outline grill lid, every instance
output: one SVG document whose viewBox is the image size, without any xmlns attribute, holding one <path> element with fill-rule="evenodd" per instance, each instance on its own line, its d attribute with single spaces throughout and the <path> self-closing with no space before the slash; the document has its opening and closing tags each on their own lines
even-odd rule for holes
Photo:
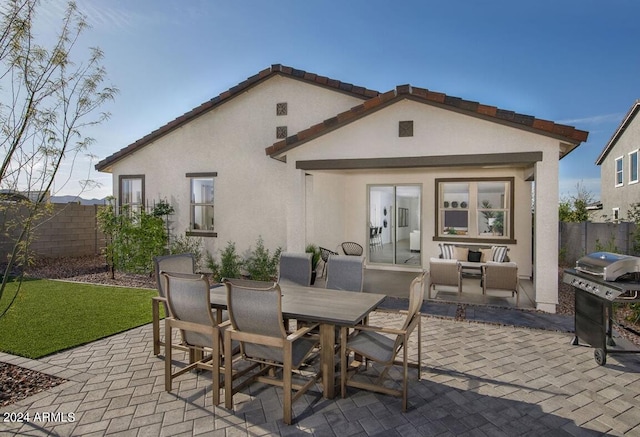
<svg viewBox="0 0 640 437">
<path fill-rule="evenodd" d="M 640 258 L 632 256 L 606 252 L 596 252 L 587 255 L 579 259 L 576 263 L 575 269 L 582 272 L 601 277 L 607 281 L 613 281 L 627 274 L 640 272 Z"/>
</svg>

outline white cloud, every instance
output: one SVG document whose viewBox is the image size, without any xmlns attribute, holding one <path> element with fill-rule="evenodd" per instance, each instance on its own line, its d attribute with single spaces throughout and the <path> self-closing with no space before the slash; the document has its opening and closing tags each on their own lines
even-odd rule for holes
<svg viewBox="0 0 640 437">
<path fill-rule="evenodd" d="M 597 125 L 602 124 L 617 123 L 621 122 L 622 118 L 624 117 L 624 113 L 614 113 L 612 114 L 605 114 L 588 117 L 571 119 L 560 120 L 556 122 L 560 124 L 575 125 Z"/>
</svg>

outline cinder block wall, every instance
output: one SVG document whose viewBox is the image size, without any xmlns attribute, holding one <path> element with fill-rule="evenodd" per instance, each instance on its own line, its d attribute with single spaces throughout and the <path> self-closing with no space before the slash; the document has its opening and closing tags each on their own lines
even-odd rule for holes
<svg viewBox="0 0 640 437">
<path fill-rule="evenodd" d="M 640 256 L 634 250 L 634 236 L 636 225 L 632 223 L 623 222 L 615 224 L 613 223 L 595 223 L 591 222 L 573 223 L 560 222 L 559 226 L 560 238 L 559 237 L 561 259 L 565 264 L 570 266 L 574 265 L 576 260 L 587 254 L 602 250 L 631 255 Z"/>
<path fill-rule="evenodd" d="M 34 232 L 35 237 L 30 250 L 38 257 L 54 258 L 59 257 L 74 257 L 101 254 L 105 244 L 105 238 L 103 233 L 98 230 L 96 216 L 98 205 L 83 205 L 70 203 L 68 204 L 54 204 L 52 212 L 39 220 Z M 3 236 L 0 245 L 0 259 L 4 261 L 12 247 L 12 242 Z"/>
</svg>

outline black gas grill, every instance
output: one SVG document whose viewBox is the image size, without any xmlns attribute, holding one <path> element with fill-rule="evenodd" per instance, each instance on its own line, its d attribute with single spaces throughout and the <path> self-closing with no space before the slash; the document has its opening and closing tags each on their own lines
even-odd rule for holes
<svg viewBox="0 0 640 437">
<path fill-rule="evenodd" d="M 572 343 L 578 346 L 580 339 L 595 348 L 594 355 L 596 362 L 600 365 L 606 364 L 607 353 L 640 353 L 638 350 L 607 349 L 607 346 L 615 346 L 612 334 L 613 321 L 612 302 L 640 302 L 640 258 L 636 257 L 606 252 L 596 252 L 583 257 L 577 261 L 574 269 L 565 269 L 563 277 L 563 282 L 573 286 L 575 293 L 575 336 Z"/>
</svg>

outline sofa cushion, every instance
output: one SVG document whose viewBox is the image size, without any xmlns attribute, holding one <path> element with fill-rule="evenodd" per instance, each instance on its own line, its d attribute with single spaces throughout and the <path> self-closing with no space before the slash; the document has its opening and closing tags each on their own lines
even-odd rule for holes
<svg viewBox="0 0 640 437">
<path fill-rule="evenodd" d="M 467 261 L 470 262 L 481 262 L 482 256 L 482 252 L 473 250 L 469 250 L 468 255 Z"/>
<path fill-rule="evenodd" d="M 454 256 L 453 258 L 459 261 L 467 261 L 468 257 L 469 249 L 464 247 L 456 247 L 458 246 L 454 247 Z"/>
<path fill-rule="evenodd" d="M 492 260 L 492 249 L 490 248 L 482 248 L 484 249 L 480 249 L 481 255 L 481 262 L 485 263 Z"/>
<path fill-rule="evenodd" d="M 504 262 L 506 257 L 507 251 L 508 250 L 506 246 L 492 246 L 491 251 L 491 256 L 489 260 L 486 261 L 490 261 L 499 262 Z"/>
<path fill-rule="evenodd" d="M 455 253 L 454 255 L 455 247 L 453 244 L 439 244 L 441 254 L 440 255 L 442 259 L 455 259 Z"/>
</svg>

